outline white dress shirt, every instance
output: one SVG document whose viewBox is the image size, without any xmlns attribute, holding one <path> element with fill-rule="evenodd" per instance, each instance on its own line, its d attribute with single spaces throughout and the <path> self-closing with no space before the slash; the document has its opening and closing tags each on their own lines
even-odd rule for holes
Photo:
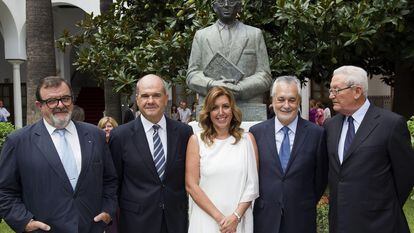
<svg viewBox="0 0 414 233">
<path fill-rule="evenodd" d="M 153 126 L 154 124 L 148 120 L 142 115 L 141 116 L 141 121 L 143 125 L 146 136 L 151 154 L 152 154 L 153 157 L 154 155 L 153 136 L 154 132 Z M 164 153 L 166 161 L 167 161 L 167 139 L 166 120 L 164 115 L 163 115 L 160 121 L 156 124 L 160 126 L 159 130 L 158 128 L 158 133 L 162 143 L 164 151 Z"/>
<path fill-rule="evenodd" d="M 355 134 L 356 134 L 366 113 L 367 112 L 370 105 L 370 103 L 368 99 L 366 99 L 364 103 L 356 112 L 351 115 L 354 119 L 353 122 L 355 130 Z M 343 122 L 341 134 L 339 142 L 338 149 L 339 160 L 342 165 L 343 159 L 343 153 L 346 136 L 348 128 L 348 117 L 349 116 L 345 117 Z"/>
<path fill-rule="evenodd" d="M 64 128 L 68 131 L 65 134 L 66 139 L 70 146 L 74 155 L 78 172 L 78 176 L 79 175 L 81 171 L 82 159 L 81 152 L 80 143 L 76 127 L 72 121 L 70 121 L 68 125 Z M 52 126 L 43 118 L 43 120 L 47 130 L 51 137 L 57 151 L 60 151 L 56 148 L 59 148 L 60 138 L 59 134 L 55 132 L 56 128 Z M 59 154 L 60 159 L 62 160 L 62 156 L 63 155 Z"/>
<path fill-rule="evenodd" d="M 281 124 L 277 117 L 276 116 L 275 119 L 275 130 L 276 134 L 275 135 L 278 154 L 280 151 L 281 145 L 284 138 L 284 133 L 282 129 L 285 126 Z M 290 146 L 290 151 L 292 151 L 292 149 L 295 137 L 297 127 L 298 117 L 297 115 L 296 118 L 288 125 L 287 126 L 289 129 L 289 133 L 288 131 L 289 136 Z"/>
<path fill-rule="evenodd" d="M 181 123 L 182 122 L 188 124 L 188 123 L 191 119 L 191 115 L 192 113 L 190 109 L 186 107 L 187 108 L 183 109 L 180 107 L 178 107 L 177 110 L 180 116 Z"/>
<path fill-rule="evenodd" d="M 6 108 L 2 107 L 0 107 L 0 115 L 4 117 L 4 121 L 7 121 L 7 119 L 10 115 L 10 114 L 7 110 Z"/>
</svg>

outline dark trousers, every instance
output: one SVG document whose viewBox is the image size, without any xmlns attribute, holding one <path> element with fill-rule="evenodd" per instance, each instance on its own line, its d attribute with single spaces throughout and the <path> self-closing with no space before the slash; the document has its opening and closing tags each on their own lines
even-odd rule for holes
<svg viewBox="0 0 414 233">
<path fill-rule="evenodd" d="M 161 232 L 159 233 L 168 233 L 168 232 L 165 216 L 165 212 L 164 212 L 162 220 L 161 228 Z"/>
</svg>

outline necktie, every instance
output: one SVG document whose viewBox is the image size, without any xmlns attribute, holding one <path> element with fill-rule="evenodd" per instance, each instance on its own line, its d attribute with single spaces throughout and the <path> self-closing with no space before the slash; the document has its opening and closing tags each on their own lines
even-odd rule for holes
<svg viewBox="0 0 414 233">
<path fill-rule="evenodd" d="M 154 149 L 153 158 L 155 166 L 155 167 L 160 178 L 162 180 L 164 179 L 164 175 L 166 162 L 164 152 L 162 143 L 158 133 L 158 129 L 161 127 L 158 125 L 153 125 L 153 131 L 154 129 L 153 138 L 153 143 Z"/>
<path fill-rule="evenodd" d="M 289 132 L 289 128 L 285 126 L 282 128 L 283 134 L 284 132 L 284 137 L 280 148 L 280 152 L 279 157 L 280 155 L 280 161 L 282 166 L 283 172 L 285 172 L 290 156 L 290 145 Z"/>
<path fill-rule="evenodd" d="M 59 141 L 59 153 L 61 156 L 61 161 L 73 189 L 74 190 L 76 186 L 78 178 L 78 171 L 74 155 L 72 150 L 67 140 L 65 135 L 66 131 L 66 129 L 58 129 L 54 130 L 59 134 L 60 143 Z"/>
<path fill-rule="evenodd" d="M 227 56 L 229 53 L 230 48 L 231 40 L 230 28 L 228 26 L 224 26 L 222 30 L 221 31 L 221 37 L 224 48 L 223 54 Z"/>
<path fill-rule="evenodd" d="M 348 128 L 344 144 L 343 158 L 345 158 L 345 156 L 350 146 L 355 135 L 355 130 L 353 122 L 353 120 L 352 116 L 349 116 L 347 120 L 348 122 Z"/>
</svg>

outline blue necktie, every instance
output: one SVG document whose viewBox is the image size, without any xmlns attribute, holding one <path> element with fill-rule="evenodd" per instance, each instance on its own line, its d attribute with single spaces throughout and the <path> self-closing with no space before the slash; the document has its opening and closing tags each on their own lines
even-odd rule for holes
<svg viewBox="0 0 414 233">
<path fill-rule="evenodd" d="M 348 122 L 348 128 L 346 136 L 344 145 L 343 158 L 345 158 L 345 156 L 352 142 L 355 135 L 355 130 L 353 122 L 353 120 L 352 116 L 349 116 L 347 120 Z"/>
<path fill-rule="evenodd" d="M 162 180 L 164 179 L 164 175 L 166 162 L 164 152 L 162 143 L 158 133 L 158 129 L 161 127 L 158 125 L 153 125 L 153 131 L 154 129 L 153 138 L 154 149 L 153 158 L 155 166 L 155 167 L 160 178 Z"/>
<path fill-rule="evenodd" d="M 285 126 L 282 128 L 283 134 L 284 132 L 284 137 L 281 145 L 280 150 L 279 156 L 283 171 L 284 172 L 285 172 L 288 162 L 290 158 L 290 145 L 289 132 L 289 128 Z"/>
<path fill-rule="evenodd" d="M 66 131 L 66 129 L 56 129 L 55 132 L 59 134 L 60 138 L 59 146 L 59 153 L 61 156 L 61 161 L 74 191 L 76 186 L 78 178 L 78 171 L 75 158 L 72 150 L 67 140 L 65 135 Z"/>
</svg>

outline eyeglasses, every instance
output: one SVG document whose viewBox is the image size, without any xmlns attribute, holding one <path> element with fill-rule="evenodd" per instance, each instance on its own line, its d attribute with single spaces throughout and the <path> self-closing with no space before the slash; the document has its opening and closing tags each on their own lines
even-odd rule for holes
<svg viewBox="0 0 414 233">
<path fill-rule="evenodd" d="M 52 98 L 44 100 L 40 100 L 41 103 L 46 103 L 47 106 L 52 109 L 57 107 L 59 104 L 59 100 L 64 106 L 68 106 L 71 105 L 73 101 L 72 96 L 66 95 L 68 96 L 61 96 L 63 97 L 56 99 L 58 98 Z"/>
<path fill-rule="evenodd" d="M 340 92 L 350 88 L 354 87 L 354 85 L 349 85 L 349 86 L 342 88 L 338 89 L 340 88 L 329 89 L 329 94 L 336 95 L 340 94 L 338 93 Z"/>
<path fill-rule="evenodd" d="M 227 1 L 227 5 L 231 6 L 235 6 L 240 0 L 216 0 L 216 3 L 220 6 L 222 7 L 226 5 L 226 3 Z"/>
</svg>

